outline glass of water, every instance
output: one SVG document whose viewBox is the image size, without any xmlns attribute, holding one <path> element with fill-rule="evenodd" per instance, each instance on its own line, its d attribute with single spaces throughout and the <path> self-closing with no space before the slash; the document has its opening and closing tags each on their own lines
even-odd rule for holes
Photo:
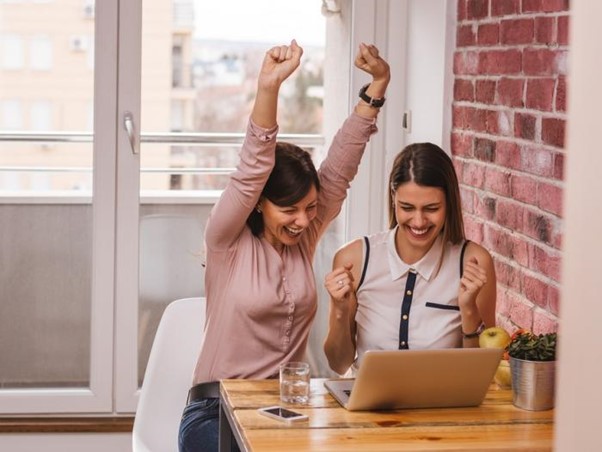
<svg viewBox="0 0 602 452">
<path fill-rule="evenodd" d="M 286 403 L 306 404 L 309 400 L 310 374 L 309 364 L 305 362 L 288 362 L 280 365 L 280 400 Z"/>
</svg>

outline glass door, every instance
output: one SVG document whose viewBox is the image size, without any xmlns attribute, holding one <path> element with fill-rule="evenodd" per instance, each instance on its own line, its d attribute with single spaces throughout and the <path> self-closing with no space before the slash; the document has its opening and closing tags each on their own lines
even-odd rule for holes
<svg viewBox="0 0 602 452">
<path fill-rule="evenodd" d="M 0 376 L 0 411 L 4 414 L 63 412 L 101 412 L 111 410 L 112 323 L 113 311 L 112 277 L 114 216 L 111 195 L 114 191 L 114 151 L 115 131 L 108 119 L 116 113 L 113 98 L 97 94 L 113 90 L 116 77 L 98 77 L 95 68 L 100 63 L 105 74 L 116 73 L 110 55 L 115 52 L 116 35 L 108 24 L 116 14 L 116 0 L 105 1 L 96 15 L 93 2 L 56 0 L 42 2 L 0 1 Z M 99 39 L 104 43 L 102 50 L 95 45 Z"/>
</svg>

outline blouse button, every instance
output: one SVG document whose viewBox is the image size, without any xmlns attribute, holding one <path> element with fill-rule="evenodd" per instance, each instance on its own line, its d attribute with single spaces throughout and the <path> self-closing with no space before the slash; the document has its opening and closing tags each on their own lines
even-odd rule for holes
<svg viewBox="0 0 602 452">
<path fill-rule="evenodd" d="M 410 296 L 411 294 L 412 296 L 412 291 L 411 290 L 407 290 L 406 293 L 406 295 Z"/>
<path fill-rule="evenodd" d="M 289 321 L 292 321 L 293 320 L 293 316 L 291 315 L 289 315 L 288 318 Z"/>
<path fill-rule="evenodd" d="M 407 320 L 408 319 L 408 315 L 406 314 L 405 313 L 402 317 L 403 320 Z"/>
<path fill-rule="evenodd" d="M 405 341 L 401 341 L 400 344 L 401 346 L 405 346 L 406 344 L 406 342 Z"/>
</svg>

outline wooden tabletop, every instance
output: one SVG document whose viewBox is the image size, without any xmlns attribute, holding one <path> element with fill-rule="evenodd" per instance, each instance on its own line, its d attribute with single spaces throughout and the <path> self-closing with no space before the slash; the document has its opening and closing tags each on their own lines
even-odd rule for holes
<svg viewBox="0 0 602 452">
<path fill-rule="evenodd" d="M 312 379 L 309 405 L 292 405 L 282 404 L 279 399 L 278 380 L 223 380 L 221 384 L 222 414 L 242 450 L 253 451 L 329 451 L 352 450 L 380 451 L 401 450 L 531 450 L 551 450 L 553 445 L 553 410 L 531 412 L 512 406 L 512 390 L 501 390 L 493 383 L 482 406 L 468 408 L 414 409 L 392 411 L 352 412 L 345 410 L 332 398 L 323 385 L 324 379 Z M 289 424 L 268 418 L 258 413 L 256 409 L 271 405 L 282 405 L 309 416 L 308 421 Z"/>
</svg>

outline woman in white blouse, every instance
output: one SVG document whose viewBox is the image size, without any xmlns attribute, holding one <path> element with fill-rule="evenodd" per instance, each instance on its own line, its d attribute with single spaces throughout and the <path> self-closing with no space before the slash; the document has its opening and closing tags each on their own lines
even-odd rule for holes
<svg viewBox="0 0 602 452">
<path fill-rule="evenodd" d="M 346 244 L 335 254 L 332 271 L 326 276 L 325 285 L 331 297 L 329 330 L 323 346 L 331 368 L 341 374 L 358 368 L 364 351 L 379 349 L 412 349 L 466 347 L 477 346 L 480 330 L 495 325 L 496 277 L 491 254 L 481 246 L 465 239 L 458 180 L 450 157 L 439 147 L 430 143 L 418 143 L 407 146 L 395 159 L 389 181 L 389 209 L 390 229 Z"/>
</svg>

